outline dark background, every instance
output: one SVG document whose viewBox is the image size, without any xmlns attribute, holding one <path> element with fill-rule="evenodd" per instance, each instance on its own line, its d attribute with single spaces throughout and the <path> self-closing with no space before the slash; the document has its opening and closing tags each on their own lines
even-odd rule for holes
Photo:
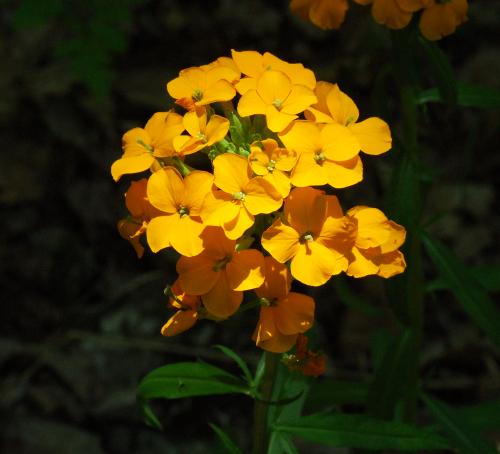
<svg viewBox="0 0 500 454">
<path fill-rule="evenodd" d="M 252 404 L 242 397 L 201 398 L 158 403 L 155 407 L 166 429 L 163 434 L 145 426 L 135 401 L 136 384 L 150 369 L 166 363 L 201 358 L 230 369 L 234 367 L 211 345 L 219 343 L 231 346 L 254 365 L 259 353 L 250 339 L 258 315 L 245 313 L 223 324 L 205 322 L 177 338 L 163 339 L 158 332 L 169 316 L 162 288 L 174 280 L 175 253 L 166 251 L 137 260 L 133 249 L 116 233 L 116 221 L 126 215 L 122 197 L 130 179 L 113 183 L 108 167 L 121 155 L 120 136 L 131 127 L 143 126 L 152 113 L 172 107 L 164 86 L 183 68 L 204 64 L 235 49 L 269 51 L 288 61 L 299 62 L 314 70 L 318 79 L 336 82 L 359 103 L 362 118 L 381 114 L 397 136 L 399 117 L 393 80 L 382 77 L 389 61 L 389 32 L 373 23 L 367 9 L 353 5 L 341 30 L 324 32 L 290 15 L 287 1 L 181 1 L 153 0 L 93 1 L 33 0 L 18 2 L 4 0 L 0 2 L 0 121 L 1 291 L 0 322 L 0 451 L 7 453 L 205 453 L 215 443 L 207 419 L 229 429 L 238 442 L 248 447 Z M 427 180 L 426 220 L 439 215 L 431 230 L 473 268 L 498 264 L 500 218 L 498 210 L 498 112 L 432 106 L 424 113 L 419 133 Z M 428 292 L 422 370 L 427 389 L 454 405 L 477 403 L 500 396 L 500 356 L 447 291 Z M 317 323 L 313 342 L 328 355 L 328 375 L 343 379 L 366 380 L 393 324 L 387 313 L 383 282 L 372 278 L 359 281 L 342 279 L 310 292 L 317 300 Z M 487 0 L 472 3 L 469 22 L 439 44 L 450 57 L 459 80 L 499 88 L 500 48 L 496 33 L 500 25 L 500 2 Z M 383 207 L 395 159 L 392 153 L 377 158 L 364 156 L 365 180 L 358 187 L 338 192 L 345 210 L 357 203 Z M 424 64 L 420 75 L 429 88 L 433 83 Z M 434 270 L 426 263 L 426 276 L 434 283 Z"/>
</svg>

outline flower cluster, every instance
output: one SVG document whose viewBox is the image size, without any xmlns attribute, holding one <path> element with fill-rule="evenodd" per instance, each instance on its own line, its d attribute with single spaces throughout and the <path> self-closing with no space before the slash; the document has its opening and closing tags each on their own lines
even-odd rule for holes
<svg viewBox="0 0 500 454">
<path fill-rule="evenodd" d="M 285 352 L 313 325 L 315 304 L 311 297 L 292 291 L 293 278 L 309 286 L 322 286 L 333 276 L 343 272 L 354 277 L 376 275 L 388 278 L 405 270 L 404 258 L 399 249 L 405 238 L 405 229 L 390 220 L 378 209 L 358 205 L 345 212 L 330 188 L 346 188 L 363 180 L 363 169 L 360 152 L 377 156 L 391 149 L 391 133 L 384 120 L 373 117 L 359 121 L 359 112 L 354 102 L 336 84 L 317 82 L 314 73 L 299 63 L 288 63 L 269 53 L 232 50 L 232 58 L 222 57 L 207 65 L 185 69 L 166 86 L 168 92 L 185 111 L 182 115 L 173 110 L 155 113 L 143 128 L 134 128 L 123 135 L 123 155 L 111 165 L 111 174 L 116 181 L 126 174 L 148 172 L 148 177 L 132 182 L 125 196 L 129 216 L 118 223 L 120 234 L 131 242 L 140 258 L 143 253 L 142 236 L 153 253 L 170 247 L 181 255 L 177 263 L 178 280 L 166 289 L 170 306 L 175 312 L 162 329 L 162 335 L 171 336 L 191 328 L 199 319 L 225 320 L 243 308 L 260 307 L 260 315 L 253 336 L 257 345 L 268 351 Z M 253 291 L 254 298 L 244 298 L 247 291 Z"/>
<path fill-rule="evenodd" d="M 421 12 L 419 19 L 419 27 L 423 36 L 432 41 L 440 39 L 455 32 L 456 28 L 467 20 L 468 0 L 352 0 L 361 5 L 370 5 L 373 18 L 378 23 L 392 29 L 401 29 L 407 26 L 415 13 Z M 330 29 L 339 28 L 343 22 L 349 6 L 347 0 L 292 0 L 290 6 L 292 12 L 322 29 Z"/>
</svg>

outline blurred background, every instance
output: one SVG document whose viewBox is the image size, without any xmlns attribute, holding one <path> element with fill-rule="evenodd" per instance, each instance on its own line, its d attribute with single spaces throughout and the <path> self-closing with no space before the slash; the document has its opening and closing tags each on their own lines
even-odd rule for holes
<svg viewBox="0 0 500 454">
<path fill-rule="evenodd" d="M 1 0 L 0 5 L 0 203 L 2 214 L 0 261 L 1 298 L 0 315 L 0 452 L 5 453 L 218 453 L 207 419 L 230 430 L 237 442 L 248 447 L 252 406 L 244 397 L 199 398 L 154 403 L 166 431 L 160 432 L 145 425 L 135 398 L 137 383 L 148 371 L 163 364 L 200 358 L 233 370 L 233 364 L 211 346 L 218 343 L 229 345 L 254 365 L 259 353 L 250 339 L 258 316 L 248 312 L 222 324 L 202 322 L 189 332 L 167 340 L 158 333 L 169 315 L 162 289 L 175 279 L 175 254 L 167 250 L 138 260 L 131 246 L 119 237 L 115 222 L 126 215 L 123 196 L 131 179 L 125 177 L 116 185 L 109 174 L 110 164 L 121 155 L 121 135 L 131 127 L 142 126 L 153 113 L 173 107 L 164 87 L 183 68 L 204 64 L 230 53 L 230 49 L 269 51 L 287 61 L 300 62 L 315 71 L 318 79 L 337 83 L 359 104 L 362 118 L 380 114 L 397 134 L 399 121 L 392 79 L 385 77 L 389 60 L 389 32 L 374 24 L 366 9 L 353 5 L 341 30 L 324 32 L 290 15 L 288 1 L 174 0 Z M 437 104 L 428 107 L 419 132 L 427 179 L 426 215 L 434 234 L 448 244 L 497 296 L 500 289 L 498 178 L 500 170 L 498 111 L 447 108 Z M 454 405 L 477 403 L 500 397 L 500 356 L 449 293 L 442 291 L 432 268 L 426 265 L 428 285 L 422 367 L 427 389 Z M 381 279 L 353 280 L 339 277 L 320 289 L 302 289 L 317 298 L 317 321 L 313 344 L 328 355 L 328 376 L 366 382 L 388 333 L 394 331 Z M 459 80 L 500 89 L 499 1 L 477 0 L 470 7 L 470 21 L 439 43 L 451 60 Z M 378 158 L 364 156 L 365 180 L 359 187 L 337 192 L 345 210 L 357 203 L 383 207 L 395 157 L 390 153 Z"/>
</svg>

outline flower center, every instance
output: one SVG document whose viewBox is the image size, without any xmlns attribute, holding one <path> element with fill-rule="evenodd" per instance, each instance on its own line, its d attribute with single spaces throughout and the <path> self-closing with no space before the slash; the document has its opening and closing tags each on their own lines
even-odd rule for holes
<svg viewBox="0 0 500 454">
<path fill-rule="evenodd" d="M 229 255 L 220 260 L 215 263 L 212 269 L 216 272 L 221 271 L 219 270 L 224 269 L 228 262 L 229 263 L 231 261 L 232 257 L 233 256 Z"/>
<path fill-rule="evenodd" d="M 314 160 L 315 160 L 317 164 L 322 165 L 326 158 L 322 151 L 318 151 L 315 153 Z"/>
<path fill-rule="evenodd" d="M 137 139 L 136 142 L 137 143 L 145 148 L 149 153 L 153 153 L 154 149 L 151 145 L 147 144 L 141 139 Z"/>
<path fill-rule="evenodd" d="M 240 201 L 244 201 L 246 196 L 246 194 L 244 192 L 240 191 L 233 194 L 233 199 Z"/>
<path fill-rule="evenodd" d="M 278 110 L 280 110 L 282 107 L 283 101 L 281 99 L 277 98 L 272 101 L 272 105 Z"/>
<path fill-rule="evenodd" d="M 203 93 L 201 89 L 197 88 L 193 91 L 192 96 L 193 100 L 196 101 L 201 101 L 201 100 L 203 97 Z"/>
<path fill-rule="evenodd" d="M 271 174 L 274 170 L 276 165 L 276 161 L 274 160 L 270 160 L 267 167 L 267 169 Z"/>
<path fill-rule="evenodd" d="M 198 134 L 197 132 L 196 138 L 202 142 L 202 143 L 206 143 L 208 142 L 207 138 L 205 134 L 201 132 L 199 132 Z"/>
<path fill-rule="evenodd" d="M 272 307 L 277 305 L 277 299 L 275 298 L 270 300 L 270 299 L 263 297 L 262 296 L 259 300 L 259 304 L 266 307 Z"/>
<path fill-rule="evenodd" d="M 181 206 L 178 208 L 178 212 L 181 218 L 187 216 L 189 216 L 189 209 L 187 207 Z"/>
<path fill-rule="evenodd" d="M 314 240 L 313 236 L 311 232 L 306 232 L 300 237 L 299 242 L 302 244 L 314 241 Z"/>
</svg>

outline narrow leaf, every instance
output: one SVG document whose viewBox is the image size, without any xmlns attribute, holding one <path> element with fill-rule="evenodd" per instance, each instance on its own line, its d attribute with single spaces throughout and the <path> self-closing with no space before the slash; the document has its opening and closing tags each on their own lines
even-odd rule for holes
<svg viewBox="0 0 500 454">
<path fill-rule="evenodd" d="M 139 398 L 138 401 L 142 411 L 146 424 L 156 429 L 163 430 L 162 424 L 161 423 L 156 416 L 154 412 L 146 399 Z"/>
<path fill-rule="evenodd" d="M 498 429 L 500 422 L 500 401 L 496 401 L 483 403 L 476 405 L 454 408 L 454 413 L 461 420 L 467 421 L 468 425 L 475 430 L 480 431 L 494 429 Z"/>
<path fill-rule="evenodd" d="M 441 243 L 422 232 L 422 239 L 428 254 L 434 263 L 441 277 L 446 283 L 447 287 L 451 290 L 464 309 L 479 327 L 498 345 L 500 345 L 500 313 L 497 307 L 484 289 L 467 269 L 453 253 L 453 252 Z"/>
<path fill-rule="evenodd" d="M 457 105 L 464 107 L 470 107 L 486 109 L 500 109 L 500 91 L 493 89 L 493 88 L 470 84 L 461 83 L 457 85 Z M 418 96 L 417 99 L 417 104 L 425 104 L 431 102 L 445 102 L 438 88 L 433 88 L 422 91 Z"/>
<path fill-rule="evenodd" d="M 462 454 L 497 454 L 496 449 L 488 443 L 463 420 L 455 412 L 455 410 L 444 403 L 432 398 L 429 395 L 423 394 L 421 396 L 426 405 L 433 414 L 447 434 L 451 444 Z"/>
<path fill-rule="evenodd" d="M 230 438 L 228 434 L 215 424 L 209 423 L 209 425 L 214 431 L 218 437 L 223 446 L 229 454 L 242 454 L 242 452 L 235 442 Z"/>
<path fill-rule="evenodd" d="M 409 425 L 395 421 L 383 421 L 362 415 L 346 414 L 326 414 L 320 413 L 307 416 L 285 423 L 281 423 L 275 426 L 275 430 L 293 435 L 312 442 L 338 447 L 346 447 L 364 449 L 396 449 L 412 451 L 426 449 L 445 449 L 449 446 L 444 438 L 427 429 Z"/>
<path fill-rule="evenodd" d="M 293 443 L 289 436 L 281 432 L 276 432 L 276 431 L 272 433 L 268 449 L 267 454 L 299 454 L 299 452 Z"/>
<path fill-rule="evenodd" d="M 253 377 L 245 361 L 233 350 L 228 347 L 221 345 L 215 345 L 214 347 L 222 351 L 225 355 L 234 360 L 243 372 L 248 384 L 251 385 L 253 381 Z"/>
<path fill-rule="evenodd" d="M 146 399 L 155 398 L 165 398 L 172 399 L 193 396 L 235 393 L 239 393 L 248 394 L 249 390 L 245 383 L 235 376 L 219 368 L 206 363 L 184 362 L 163 366 L 150 372 L 141 382 L 138 390 L 141 397 Z"/>
</svg>

